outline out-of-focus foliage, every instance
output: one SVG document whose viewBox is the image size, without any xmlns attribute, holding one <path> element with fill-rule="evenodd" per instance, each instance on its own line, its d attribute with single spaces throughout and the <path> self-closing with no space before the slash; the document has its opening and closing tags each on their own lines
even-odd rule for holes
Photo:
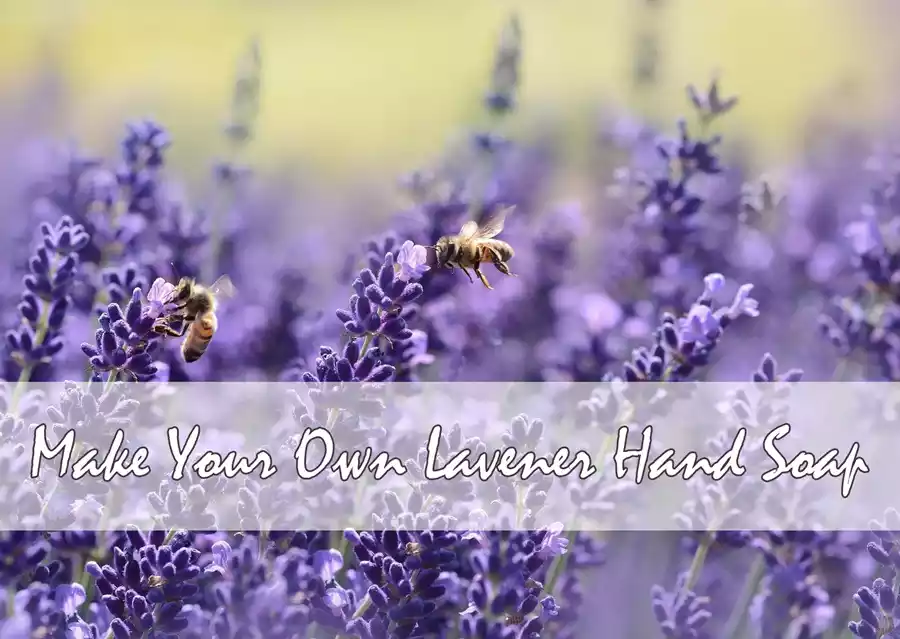
<svg viewBox="0 0 900 639">
<path fill-rule="evenodd" d="M 519 113 L 511 126 L 526 132 L 544 118 L 564 115 L 566 136 L 577 148 L 586 148 L 595 123 L 597 100 L 610 98 L 670 121 L 682 107 L 680 92 L 683 85 L 720 68 L 735 92 L 748 98 L 730 125 L 735 130 L 751 130 L 766 156 L 795 146 L 811 105 L 872 115 L 879 89 L 881 37 L 861 23 L 858 4 L 833 0 L 532 0 L 515 3 L 491 0 L 263 1 L 208 0 L 137 2 L 133 0 L 0 0 L 0 85 L 5 89 L 33 78 L 36 64 L 49 61 L 60 65 L 66 87 L 66 101 L 53 121 L 60 134 L 77 131 L 82 141 L 112 143 L 109 125 L 142 113 L 164 121 L 181 143 L 171 151 L 176 159 L 215 139 L 217 122 L 213 116 L 228 99 L 233 58 L 250 36 L 260 36 L 266 51 L 263 116 L 254 151 L 265 164 L 301 154 L 342 173 L 379 166 L 391 172 L 408 169 L 432 154 L 460 124 L 478 117 L 477 98 L 486 80 L 484 61 L 491 53 L 496 26 L 514 8 L 529 26 L 523 63 L 526 70 Z M 652 91 L 633 90 L 632 81 L 636 41 L 655 39 L 659 58 L 658 81 Z"/>
</svg>

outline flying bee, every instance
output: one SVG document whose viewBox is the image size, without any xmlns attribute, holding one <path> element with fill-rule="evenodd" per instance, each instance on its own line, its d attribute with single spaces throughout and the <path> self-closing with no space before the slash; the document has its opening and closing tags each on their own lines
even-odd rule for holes
<svg viewBox="0 0 900 639">
<path fill-rule="evenodd" d="M 481 225 L 471 220 L 464 224 L 457 235 L 441 237 L 434 246 L 438 268 L 448 268 L 452 271 L 456 267 L 461 268 L 471 282 L 475 282 L 467 268 L 472 268 L 485 287 L 489 289 L 493 288 L 480 269 L 481 263 L 492 263 L 498 271 L 506 275 L 515 276 L 510 271 L 507 263 L 514 255 L 514 249 L 506 242 L 495 238 L 503 229 L 506 216 L 512 209 L 505 209 Z"/>
<path fill-rule="evenodd" d="M 233 297 L 236 291 L 229 277 L 224 275 L 208 287 L 198 284 L 194 278 L 182 277 L 165 302 L 176 305 L 176 310 L 154 326 L 154 331 L 165 335 L 184 338 L 180 349 L 185 363 L 195 362 L 205 353 L 218 327 L 216 312 L 218 301 Z M 175 321 L 181 321 L 180 331 L 175 329 L 170 324 Z"/>
</svg>

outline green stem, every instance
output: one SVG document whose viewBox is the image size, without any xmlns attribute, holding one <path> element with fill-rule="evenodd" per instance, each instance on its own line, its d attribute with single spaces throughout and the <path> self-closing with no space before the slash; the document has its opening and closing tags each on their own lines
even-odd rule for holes
<svg viewBox="0 0 900 639">
<path fill-rule="evenodd" d="M 522 490 L 517 485 L 515 490 L 516 494 L 515 517 L 515 524 L 517 529 L 521 527 L 523 513 L 524 507 L 522 496 Z"/>
<path fill-rule="evenodd" d="M 268 534 L 265 529 L 259 530 L 258 539 L 258 552 L 260 560 L 263 561 L 265 560 L 268 543 Z"/>
<path fill-rule="evenodd" d="M 745 580 L 740 594 L 730 615 L 725 626 L 725 630 L 722 635 L 723 639 L 737 639 L 738 633 L 742 630 L 750 607 L 765 573 L 766 564 L 763 555 L 758 555 L 755 559 Z"/>
<path fill-rule="evenodd" d="M 367 333 L 361 346 L 360 351 L 359 359 L 362 359 L 370 348 L 374 338 L 374 333 Z"/>
<path fill-rule="evenodd" d="M 108 373 L 108 376 L 103 388 L 103 394 L 106 394 L 112 387 L 116 380 L 118 376 L 118 370 L 113 370 Z"/>
<path fill-rule="evenodd" d="M 346 568 L 347 564 L 348 555 L 349 547 L 349 543 L 339 531 L 335 531 L 341 536 L 337 542 L 337 549 L 340 554 L 342 558 L 343 563 Z"/>
<path fill-rule="evenodd" d="M 843 381 L 848 372 L 849 366 L 848 358 L 844 357 L 838 360 L 832 375 L 832 380 L 837 381 Z"/>
<path fill-rule="evenodd" d="M 550 567 L 547 574 L 547 582 L 543 590 L 549 595 L 552 595 L 558 579 L 564 574 L 570 552 L 569 551 L 554 558 L 553 562 Z M 570 549 L 573 546 L 577 535 L 577 531 L 571 531 L 566 534 Z"/>
<path fill-rule="evenodd" d="M 360 603 L 356 610 L 353 614 L 352 617 L 353 620 L 360 618 L 368 609 L 372 603 L 371 599 L 368 594 L 367 594 Z"/>
<path fill-rule="evenodd" d="M 14 414 L 34 370 L 37 364 L 29 362 L 23 366 L 19 376 L 10 401 L 9 411 Z M 42 299 L 42 307 L 36 328 L 34 346 L 36 347 L 41 346 L 46 338 L 49 328 L 48 323 L 51 303 Z M 50 279 L 52 280 L 55 269 L 51 268 L 49 274 Z"/>
<path fill-rule="evenodd" d="M 373 343 L 374 337 L 374 333 L 367 333 L 361 345 L 359 359 L 363 358 Z M 356 619 L 362 616 L 368 609 L 372 602 L 367 594 L 359 605 L 352 618 Z M 349 542 L 341 535 L 338 545 L 338 549 L 343 559 L 349 549 Z M 332 409 L 329 414 L 327 428 L 331 428 L 336 420 L 337 416 L 337 411 Z M 359 495 L 361 486 L 357 485 L 357 495 Z"/>
<path fill-rule="evenodd" d="M 84 569 L 83 561 L 77 556 L 72 560 L 76 563 L 73 567 L 73 576 L 78 583 L 84 588 L 86 594 L 86 598 L 84 602 L 79 608 L 78 614 L 82 619 L 86 619 L 87 615 L 90 610 L 94 581 L 93 576 Z"/>
<path fill-rule="evenodd" d="M 337 550 L 341 555 L 344 563 L 345 569 L 348 565 L 351 552 L 349 542 L 343 534 L 342 531 L 337 531 L 340 536 L 337 546 Z M 360 502 L 364 493 L 364 482 L 357 482 L 354 498 L 354 509 L 356 504 Z"/>
<path fill-rule="evenodd" d="M 548 571 L 547 581 L 544 590 L 548 595 L 552 595 L 554 589 L 557 581 L 563 573 L 568 562 L 568 557 L 570 552 L 574 552 L 573 548 L 577 535 L 577 530 L 566 532 L 566 538 L 568 542 L 569 551 L 554 557 L 553 561 Z M 611 433 L 605 435 L 598 453 L 595 459 L 602 463 L 617 437 Z M 575 528 L 578 527 L 576 517 Z"/>
<path fill-rule="evenodd" d="M 714 535 L 710 531 L 704 534 L 699 544 L 695 553 L 688 571 L 684 586 L 678 597 L 680 601 L 686 593 L 692 590 L 696 584 L 706 560 L 709 551 L 714 541 Z"/>
</svg>

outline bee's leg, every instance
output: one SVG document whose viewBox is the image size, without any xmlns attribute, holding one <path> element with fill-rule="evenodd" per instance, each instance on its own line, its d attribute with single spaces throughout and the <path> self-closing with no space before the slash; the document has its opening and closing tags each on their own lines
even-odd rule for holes
<svg viewBox="0 0 900 639">
<path fill-rule="evenodd" d="M 471 283 L 474 283 L 474 280 L 468 270 L 464 267 L 460 267 L 462 271 L 466 274 L 469 279 Z M 476 267 L 476 271 L 477 273 L 477 269 Z"/>
<path fill-rule="evenodd" d="M 182 325 L 180 331 L 175 330 L 164 321 L 157 321 L 152 328 L 154 332 L 161 335 L 175 337 L 183 337 L 188 328 L 189 323 L 185 322 Z"/>
<path fill-rule="evenodd" d="M 510 272 L 508 265 L 504 262 L 498 260 L 493 262 L 493 263 L 497 270 L 506 275 L 511 276 L 517 276 Z"/>
<path fill-rule="evenodd" d="M 473 268 L 480 280 L 487 289 L 493 290 L 492 286 L 489 283 L 487 279 L 478 266 Z"/>
<path fill-rule="evenodd" d="M 504 261 L 500 253 L 495 249 L 490 249 L 490 258 L 496 269 L 502 273 L 509 276 L 516 276 L 511 273 L 508 266 Z"/>
</svg>

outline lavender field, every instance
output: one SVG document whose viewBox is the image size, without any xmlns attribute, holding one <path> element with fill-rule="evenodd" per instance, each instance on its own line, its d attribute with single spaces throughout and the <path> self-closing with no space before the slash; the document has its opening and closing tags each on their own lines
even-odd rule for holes
<svg viewBox="0 0 900 639">
<path fill-rule="evenodd" d="M 0 308 L 6 335 L 0 399 L 0 443 L 12 441 L 37 423 L 130 425 L 141 407 L 116 401 L 116 389 L 131 384 L 190 382 L 296 382 L 317 390 L 343 384 L 462 382 L 682 383 L 716 381 L 894 381 L 900 379 L 900 149 L 894 122 L 844 120 L 838 107 L 810 113 L 798 144 L 801 152 L 762 169 L 753 141 L 766 137 L 740 118 L 748 96 L 733 92 L 728 73 L 714 70 L 672 90 L 657 75 L 664 27 L 641 29 L 623 52 L 633 96 L 665 109 L 628 110 L 619 99 L 596 105 L 586 157 L 570 158 L 565 115 L 516 121 L 528 75 L 529 22 L 510 11 L 484 57 L 481 96 L 465 108 L 473 123 L 420 167 L 397 177 L 395 211 L 366 180 L 384 167 L 374 167 L 352 189 L 320 178 L 314 167 L 259 156 L 253 147 L 266 112 L 266 37 L 245 41 L 230 83 L 231 99 L 206 120 L 227 116 L 216 154 L 172 134 L 163 118 L 104 123 L 105 135 L 120 133 L 118 148 L 104 155 L 40 122 L 55 85 L 52 72 L 0 109 L 0 211 L 7 268 L 0 272 Z M 74 525 L 84 501 L 51 516 L 50 497 L 3 448 L 0 466 L 5 477 L 21 475 L 25 489 L 3 497 L 7 510 L 42 526 L 0 532 L 0 586 L 6 594 L 0 638 L 447 639 L 822 639 L 900 637 L 900 515 L 895 510 L 867 531 L 733 530 L 595 533 L 548 526 L 535 530 L 447 530 L 446 513 L 415 490 L 407 501 L 388 495 L 383 507 L 404 526 L 382 525 L 369 530 L 280 530 L 254 516 L 264 490 L 254 483 L 241 494 L 241 530 L 90 530 Z M 467 220 L 484 224 L 506 213 L 499 239 L 514 249 L 509 276 L 489 262 L 482 268 L 491 288 L 441 264 L 440 238 L 456 235 Z M 189 364 L 180 340 L 157 329 L 191 324 L 173 289 L 181 277 L 209 286 L 226 274 L 235 292 L 222 298 L 214 337 Z M 200 481 L 180 493 L 170 485 L 148 492 L 148 509 L 197 508 L 198 517 L 216 489 Z M 552 423 L 535 430 L 517 417 L 508 425 L 513 442 L 553 437 Z M 32 393 L 44 382 L 78 382 L 48 408 Z M 355 428 L 321 409 L 298 421 L 330 428 Z M 524 502 L 539 511 L 546 497 L 537 483 Z M 674 106 L 681 118 L 648 116 Z M 103 509 L 100 488 L 87 500 Z"/>
</svg>

